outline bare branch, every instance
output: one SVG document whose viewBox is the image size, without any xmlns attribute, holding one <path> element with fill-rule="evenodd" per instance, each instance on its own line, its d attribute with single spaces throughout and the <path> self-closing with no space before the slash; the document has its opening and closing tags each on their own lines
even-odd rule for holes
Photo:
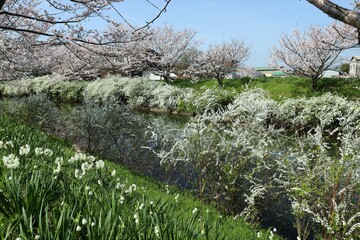
<svg viewBox="0 0 360 240">
<path fill-rule="evenodd" d="M 151 21 L 147 22 L 145 26 L 144 24 L 144 26 L 137 29 L 136 31 L 142 30 L 143 29 L 147 27 L 157 20 L 161 15 L 164 12 L 166 12 L 167 6 L 170 4 L 171 0 L 165 0 L 166 2 L 166 4 L 161 10 L 158 14 L 158 15 L 154 17 Z"/>
</svg>

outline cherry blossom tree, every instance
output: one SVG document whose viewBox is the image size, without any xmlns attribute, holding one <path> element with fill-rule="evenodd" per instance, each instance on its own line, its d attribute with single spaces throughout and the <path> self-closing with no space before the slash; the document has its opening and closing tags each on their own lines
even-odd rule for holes
<svg viewBox="0 0 360 240">
<path fill-rule="evenodd" d="M 178 64 L 177 64 L 175 72 L 180 75 L 185 75 L 186 77 L 187 70 L 194 64 L 196 60 L 202 53 L 202 51 L 195 47 L 189 49 L 189 51 L 181 57 Z"/>
<path fill-rule="evenodd" d="M 54 58 L 56 50 L 59 47 L 55 45 L 49 45 L 38 41 L 35 35 L 26 33 L 22 33 L 17 39 L 14 39 L 8 35 L 4 34 L 0 35 L 0 80 L 8 80 L 20 78 L 26 76 L 34 77 L 52 73 L 53 66 L 56 66 L 61 58 Z"/>
<path fill-rule="evenodd" d="M 249 57 L 250 53 L 250 47 L 246 46 L 244 42 L 239 40 L 232 39 L 230 42 L 227 42 L 217 45 L 210 46 L 207 51 L 200 55 L 196 62 L 190 67 L 189 71 L 190 75 L 197 77 L 208 77 L 215 78 L 217 81 L 219 86 L 223 88 L 223 79 L 230 73 L 236 71 L 238 67 L 242 66 Z"/>
<path fill-rule="evenodd" d="M 116 26 L 110 26 L 100 35 L 93 36 L 95 40 L 101 44 L 92 44 L 74 42 L 65 44 L 66 47 L 76 59 L 70 59 L 62 64 L 63 68 L 67 70 L 69 75 L 83 76 L 87 78 L 91 78 L 108 74 L 113 74 L 130 75 L 141 71 L 144 65 L 143 61 L 142 50 L 140 42 L 144 41 L 145 37 L 148 35 L 145 30 L 133 32 L 132 29 L 125 25 L 120 25 Z"/>
<path fill-rule="evenodd" d="M 164 78 L 165 82 L 169 84 L 170 78 L 170 74 L 173 73 L 176 67 L 180 62 L 183 56 L 184 56 L 190 52 L 199 45 L 200 41 L 195 40 L 196 32 L 190 29 L 176 30 L 171 26 L 164 25 L 166 26 L 156 28 L 152 30 L 149 37 L 142 42 L 143 46 L 144 56 L 143 56 L 146 60 L 146 64 L 145 68 L 149 71 Z"/>
<path fill-rule="evenodd" d="M 107 24 L 117 25 L 122 22 L 126 22 L 133 30 L 140 29 L 131 25 L 121 13 L 120 3 L 125 0 L 97 0 L 93 1 L 83 0 L 66 0 L 62 1 L 56 0 L 48 0 L 44 1 L 38 0 L 0 0 L 0 29 L 9 31 L 33 33 L 47 37 L 55 37 L 55 38 L 67 36 L 77 41 L 92 43 L 91 39 L 86 39 L 86 32 L 82 23 L 95 18 L 97 22 L 103 22 Z M 157 6 L 149 0 L 142 2 L 149 5 L 149 7 L 156 8 L 157 15 L 151 20 L 149 20 L 143 28 L 147 26 L 157 19 L 166 9 L 171 0 L 162 0 L 164 6 Z M 51 26 L 46 28 L 39 28 L 39 23 L 45 23 Z"/>
<path fill-rule="evenodd" d="M 305 32 L 295 28 L 291 34 L 282 34 L 279 41 L 278 46 L 274 46 L 271 54 L 272 62 L 276 65 L 280 62 L 291 68 L 295 73 L 309 77 L 312 79 L 312 88 L 317 90 L 317 81 L 322 76 L 323 72 L 333 65 L 342 51 L 354 45 L 355 38 L 351 37 L 351 33 L 354 33 L 354 28 L 348 25 L 341 25 L 333 23 L 329 26 L 324 28 L 316 26 L 312 26 Z"/>
<path fill-rule="evenodd" d="M 122 15 L 120 5 L 125 0 L 98 0 L 94 1 L 72 0 L 59 1 L 55 0 L 2 0 L 0 4 L 0 32 L 1 37 L 0 48 L 1 69 L 3 73 L 1 79 L 11 79 L 16 77 L 43 74 L 51 71 L 52 67 L 48 63 L 57 62 L 55 71 L 67 72 L 68 77 L 76 72 L 79 74 L 103 71 L 111 71 L 116 68 L 120 71 L 131 66 L 124 59 L 129 59 L 124 52 L 124 48 L 129 55 L 129 42 L 139 40 L 142 32 L 165 11 L 171 0 L 165 0 L 157 1 L 159 7 L 150 0 L 144 0 L 143 4 L 148 4 L 149 8 L 154 8 L 155 16 L 142 27 L 135 27 Z M 108 29 L 99 31 L 89 24 L 91 20 L 96 20 L 97 24 L 107 25 Z M 57 61 L 59 57 L 63 62 Z"/>
</svg>

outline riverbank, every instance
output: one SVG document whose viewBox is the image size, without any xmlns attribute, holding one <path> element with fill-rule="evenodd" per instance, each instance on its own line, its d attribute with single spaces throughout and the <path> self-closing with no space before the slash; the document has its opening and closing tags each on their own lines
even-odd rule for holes
<svg viewBox="0 0 360 240">
<path fill-rule="evenodd" d="M 5 116 L 0 116 L 0 156 L 2 160 L 0 164 L 0 186 L 2 190 L 0 194 L 0 239 L 9 239 L 76 239 L 193 239 L 195 235 L 199 239 L 269 239 L 273 232 L 254 229 L 240 220 L 229 216 L 222 216 L 211 206 L 197 201 L 187 192 L 155 182 L 148 178 L 137 175 L 118 164 L 97 158 L 84 153 L 75 153 L 70 144 L 64 141 L 47 135 L 34 128 L 15 121 Z"/>
</svg>

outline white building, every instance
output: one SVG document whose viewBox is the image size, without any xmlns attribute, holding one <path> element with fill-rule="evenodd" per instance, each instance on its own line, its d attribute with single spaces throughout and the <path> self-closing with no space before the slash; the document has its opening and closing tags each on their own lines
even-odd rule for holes
<svg viewBox="0 0 360 240">
<path fill-rule="evenodd" d="M 340 73 L 339 71 L 335 70 L 325 70 L 322 75 L 321 77 L 324 78 L 328 78 L 339 77 Z"/>
<path fill-rule="evenodd" d="M 164 78 L 149 71 L 144 71 L 142 75 L 142 77 L 146 78 L 150 80 L 164 80 Z M 177 75 L 173 73 L 170 73 L 170 77 L 174 79 L 177 78 Z"/>
<path fill-rule="evenodd" d="M 350 69 L 349 74 L 350 76 L 360 78 L 360 56 L 356 56 L 352 57 L 350 64 Z"/>
</svg>

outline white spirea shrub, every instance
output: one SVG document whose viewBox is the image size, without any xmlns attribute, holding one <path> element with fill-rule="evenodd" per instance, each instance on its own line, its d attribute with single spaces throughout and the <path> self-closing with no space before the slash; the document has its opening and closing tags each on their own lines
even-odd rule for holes
<svg viewBox="0 0 360 240">
<path fill-rule="evenodd" d="M 271 208 L 278 204 L 283 207 L 281 199 L 288 199 L 291 204 L 290 209 L 295 219 L 295 223 L 300 239 L 307 239 L 311 231 L 325 239 L 351 239 L 360 234 L 360 104 L 332 94 L 327 94 L 317 97 L 286 100 L 282 103 L 275 103 L 264 90 L 255 89 L 239 94 L 227 108 L 218 111 L 208 110 L 192 119 L 184 128 L 173 142 L 168 149 L 158 152 L 163 164 L 170 164 L 191 178 L 200 196 L 206 197 L 218 203 L 228 211 L 235 211 L 249 219 L 255 219 L 263 213 L 267 206 Z"/>
<path fill-rule="evenodd" d="M 314 127 L 318 124 L 323 127 L 327 126 L 328 127 L 333 124 L 350 114 L 358 104 L 351 101 L 346 100 L 345 98 L 334 95 L 330 93 L 328 93 L 318 97 L 305 98 L 293 99 L 287 99 L 279 108 L 279 118 L 290 123 L 294 125 L 306 125 Z"/>
<path fill-rule="evenodd" d="M 92 82 L 88 84 L 84 91 L 84 96 L 86 100 L 92 100 L 98 102 L 115 102 L 119 100 L 119 98 L 123 97 L 125 93 L 124 92 L 124 87 L 129 84 L 130 81 L 136 79 L 122 78 L 114 76 L 103 79 L 99 79 Z"/>
<path fill-rule="evenodd" d="M 2 94 L 5 96 L 15 97 L 20 96 L 28 95 L 30 92 L 26 83 L 24 80 L 19 80 L 15 81 L 7 82 L 6 84 L 2 84 Z"/>
<path fill-rule="evenodd" d="M 207 89 L 207 90 L 195 97 L 193 104 L 195 107 L 197 111 L 202 112 L 206 110 L 213 109 L 219 109 L 225 105 L 230 102 L 233 94 L 230 92 L 226 90 L 215 88 L 217 89 Z"/>
<path fill-rule="evenodd" d="M 236 97 L 232 104 L 228 105 L 228 110 L 226 113 L 229 117 L 236 118 L 240 119 L 244 121 L 249 121 L 255 124 L 263 124 L 267 120 L 276 116 L 278 111 L 278 104 L 274 100 L 270 99 L 269 94 L 265 90 L 261 89 L 252 89 L 252 90 L 241 93 Z"/>
<path fill-rule="evenodd" d="M 180 102 L 184 102 L 187 104 L 192 103 L 195 98 L 195 95 L 192 89 L 183 89 L 173 86 L 143 78 L 126 78 L 113 76 L 105 79 L 99 79 L 89 84 L 84 91 L 84 96 L 86 100 L 91 100 L 104 103 L 122 101 L 126 101 L 130 106 L 140 108 L 154 108 L 169 111 L 176 111 Z"/>
</svg>

